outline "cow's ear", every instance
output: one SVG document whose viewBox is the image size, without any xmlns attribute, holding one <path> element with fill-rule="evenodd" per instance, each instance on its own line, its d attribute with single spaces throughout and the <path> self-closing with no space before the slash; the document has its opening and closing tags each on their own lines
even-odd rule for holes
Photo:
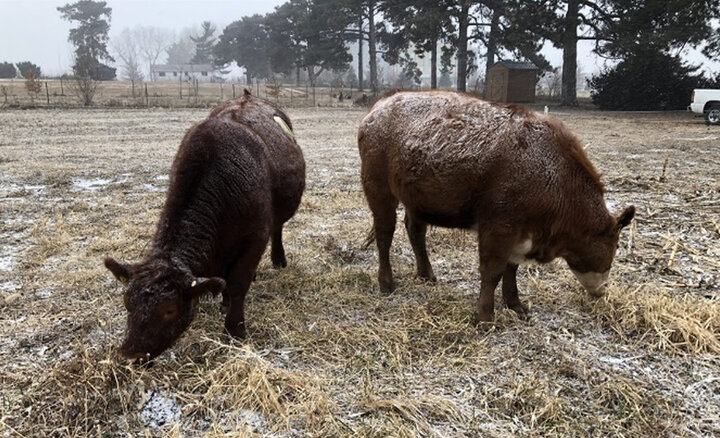
<svg viewBox="0 0 720 438">
<path fill-rule="evenodd" d="M 226 288 L 226 282 L 222 278 L 216 277 L 206 278 L 202 277 L 192 279 L 188 291 L 191 298 L 198 298 L 206 293 L 210 293 L 215 296 L 221 293 Z"/>
<path fill-rule="evenodd" d="M 132 276 L 132 270 L 130 265 L 117 262 L 117 261 L 110 257 L 106 257 L 104 260 L 104 264 L 107 269 L 111 271 L 115 278 L 125 285 L 127 285 Z"/>
<path fill-rule="evenodd" d="M 630 224 L 635 214 L 635 206 L 631 205 L 626 207 L 624 211 L 617 217 L 616 222 L 616 227 L 618 231 Z"/>
</svg>

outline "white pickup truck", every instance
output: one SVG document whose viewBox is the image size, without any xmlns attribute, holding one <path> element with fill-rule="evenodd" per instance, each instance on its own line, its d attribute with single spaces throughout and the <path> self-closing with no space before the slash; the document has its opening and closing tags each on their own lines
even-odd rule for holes
<svg viewBox="0 0 720 438">
<path fill-rule="evenodd" d="M 704 115 L 707 125 L 720 125 L 720 89 L 694 89 L 692 95 L 691 104 L 688 108 L 688 110 L 698 114 Z"/>
</svg>

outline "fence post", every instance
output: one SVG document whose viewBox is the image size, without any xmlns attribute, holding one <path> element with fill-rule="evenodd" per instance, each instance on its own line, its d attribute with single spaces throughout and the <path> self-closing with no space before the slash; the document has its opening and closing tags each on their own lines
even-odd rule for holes
<svg viewBox="0 0 720 438">
<path fill-rule="evenodd" d="M 46 98 L 47 105 L 51 104 L 50 103 L 49 97 L 48 84 L 46 80 L 45 84 Z"/>
<path fill-rule="evenodd" d="M 221 97 L 220 102 L 224 101 L 224 91 L 223 84 L 224 83 L 220 82 L 220 93 Z"/>
<path fill-rule="evenodd" d="M 234 100 L 236 98 L 235 85 L 233 82 L 232 87 L 232 94 Z"/>
<path fill-rule="evenodd" d="M 60 80 L 61 90 L 61 96 L 64 96 L 64 94 L 63 79 L 61 76 Z"/>
<path fill-rule="evenodd" d="M 146 103 L 146 107 L 149 107 L 149 98 L 147 86 L 147 83 L 145 83 L 144 86 L 144 90 Z"/>
<path fill-rule="evenodd" d="M 313 95 L 313 106 L 316 106 L 316 89 L 314 83 L 312 87 Z"/>
</svg>

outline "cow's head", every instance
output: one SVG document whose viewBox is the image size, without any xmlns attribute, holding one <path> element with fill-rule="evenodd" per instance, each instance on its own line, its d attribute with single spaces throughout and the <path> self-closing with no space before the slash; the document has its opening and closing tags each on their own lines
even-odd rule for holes
<svg viewBox="0 0 720 438">
<path fill-rule="evenodd" d="M 635 212 L 634 206 L 629 206 L 619 215 L 608 220 L 608 225 L 599 234 L 586 236 L 581 241 L 575 242 L 565 258 L 572 272 L 585 289 L 593 296 L 600 297 L 605 294 L 609 273 L 618 245 L 621 230 L 632 222 Z"/>
<path fill-rule="evenodd" d="M 120 353 L 137 364 L 145 364 L 171 346 L 188 327 L 194 316 L 199 297 L 206 293 L 218 294 L 225 288 L 225 281 L 220 278 L 195 278 L 189 270 L 178 267 L 169 261 L 155 260 L 138 264 L 126 264 L 120 263 L 111 258 L 105 258 L 104 263 L 117 279 L 127 286 L 124 296 L 124 303 L 128 313 L 125 338 L 120 348 Z"/>
</svg>

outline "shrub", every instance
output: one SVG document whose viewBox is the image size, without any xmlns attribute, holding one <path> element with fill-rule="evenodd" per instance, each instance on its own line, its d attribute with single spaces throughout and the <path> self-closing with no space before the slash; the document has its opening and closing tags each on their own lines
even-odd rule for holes
<svg viewBox="0 0 720 438">
<path fill-rule="evenodd" d="M 656 51 L 651 51 L 630 57 L 622 61 L 615 67 L 591 78 L 588 82 L 592 90 L 591 95 L 593 102 L 602 109 L 615 110 L 674 110 L 685 109 L 689 102 L 693 88 L 700 86 L 705 79 L 702 75 L 694 74 L 698 68 L 684 64 L 679 57 Z"/>
<path fill-rule="evenodd" d="M 18 70 L 21 76 L 26 79 L 31 76 L 36 79 L 41 76 L 41 70 L 39 66 L 29 61 L 23 61 L 25 62 L 20 62 L 16 64 Z"/>
<path fill-rule="evenodd" d="M 7 62 L 3 62 L 1 63 L 0 64 L 0 78 L 5 79 L 16 78 L 17 74 L 15 67 L 12 63 Z"/>
</svg>

